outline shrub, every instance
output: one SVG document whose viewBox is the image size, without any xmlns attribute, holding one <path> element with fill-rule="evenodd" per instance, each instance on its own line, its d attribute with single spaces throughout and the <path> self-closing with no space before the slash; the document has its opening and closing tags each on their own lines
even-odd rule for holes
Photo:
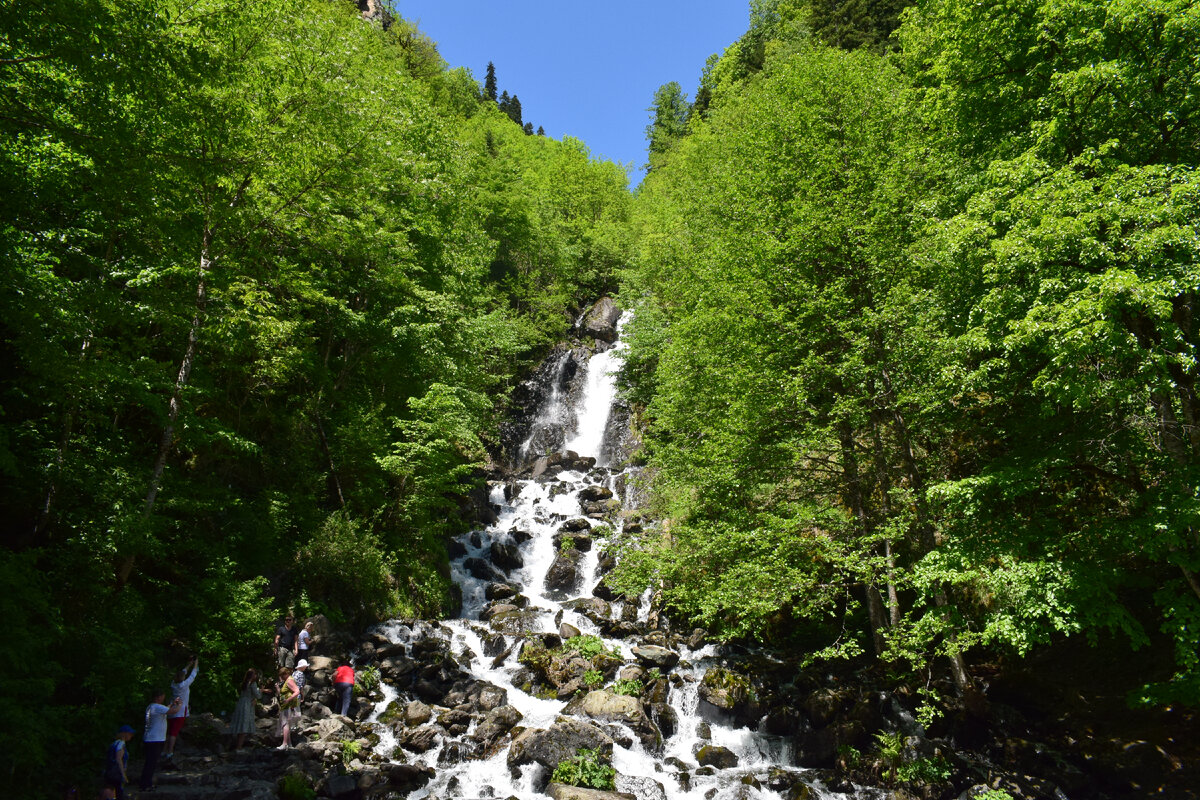
<svg viewBox="0 0 1200 800">
<path fill-rule="evenodd" d="M 307 776 L 300 772 L 290 772 L 280 779 L 278 785 L 280 800 L 315 800 L 316 794 Z"/>
<path fill-rule="evenodd" d="M 613 692 L 618 695 L 631 696 L 635 697 L 640 696 L 643 690 L 643 686 L 641 681 L 634 679 L 631 680 L 623 679 L 615 682 L 612 688 Z"/>
<path fill-rule="evenodd" d="M 574 757 L 559 762 L 552 775 L 553 782 L 611 792 L 615 787 L 615 769 L 605 762 L 599 750 L 591 750 L 583 748 L 577 750 Z"/>
<path fill-rule="evenodd" d="M 585 658 L 592 658 L 608 651 L 600 637 L 589 634 L 570 637 L 563 645 L 564 651 L 574 652 Z"/>
<path fill-rule="evenodd" d="M 296 568 L 308 594 L 340 610 L 348 620 L 382 618 L 396 602 L 391 586 L 389 560 L 379 539 L 348 514 L 338 511 L 328 517 L 319 529 L 296 555 Z"/>
<path fill-rule="evenodd" d="M 588 669 L 583 676 L 583 681 L 585 685 L 592 689 L 598 688 L 603 684 L 604 678 L 602 673 L 594 669 Z"/>
<path fill-rule="evenodd" d="M 353 689 L 355 695 L 366 694 L 378 687 L 381 681 L 380 670 L 375 666 L 369 666 L 357 672 L 356 679 Z"/>
</svg>

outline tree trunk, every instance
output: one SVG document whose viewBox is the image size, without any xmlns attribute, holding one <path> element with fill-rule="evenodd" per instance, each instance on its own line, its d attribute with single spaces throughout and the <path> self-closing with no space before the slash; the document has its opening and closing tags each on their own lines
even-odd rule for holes
<svg viewBox="0 0 1200 800">
<path fill-rule="evenodd" d="M 157 499 L 166 462 L 172 446 L 175 427 L 182 404 L 182 394 L 187 385 L 195 359 L 200 329 L 206 306 L 206 279 L 211 267 L 210 255 L 212 240 L 211 228 L 206 224 L 202 237 L 194 314 L 190 325 L 187 343 L 168 406 L 168 415 L 153 468 L 149 487 L 144 503 L 142 517 L 146 520 L 152 515 Z M 128 580 L 135 562 L 135 554 L 131 553 L 125 556 L 118 569 L 117 580 L 118 586 L 123 586 Z"/>
<path fill-rule="evenodd" d="M 843 484 L 844 498 L 863 536 L 869 535 L 871 527 L 864 500 L 857 457 L 855 452 L 853 435 L 848 424 L 842 423 L 839 427 L 839 436 L 842 452 Z M 876 656 L 882 655 L 886 649 L 886 641 L 885 632 L 888 618 L 883 606 L 882 598 L 877 587 L 869 583 L 865 585 L 866 604 Z"/>
</svg>

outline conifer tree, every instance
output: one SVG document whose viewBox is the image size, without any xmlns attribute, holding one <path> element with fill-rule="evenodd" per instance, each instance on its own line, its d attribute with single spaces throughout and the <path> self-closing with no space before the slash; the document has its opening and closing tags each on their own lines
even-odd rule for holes
<svg viewBox="0 0 1200 800">
<path fill-rule="evenodd" d="M 534 131 L 533 126 L 531 122 L 526 122 L 523 127 L 524 131 L 526 135 L 533 135 Z"/>
<path fill-rule="evenodd" d="M 497 82 L 494 63 L 489 61 L 487 66 L 484 87 L 484 94 L 486 99 L 496 103 L 497 99 Z"/>
</svg>

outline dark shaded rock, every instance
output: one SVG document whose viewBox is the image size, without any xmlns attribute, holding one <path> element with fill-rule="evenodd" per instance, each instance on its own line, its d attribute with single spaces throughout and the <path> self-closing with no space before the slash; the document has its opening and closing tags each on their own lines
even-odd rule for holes
<svg viewBox="0 0 1200 800">
<path fill-rule="evenodd" d="M 495 569 L 487 562 L 480 558 L 476 557 L 464 559 L 463 564 L 464 569 L 470 574 L 478 580 L 487 581 L 499 582 L 503 580 L 503 576 L 497 573 Z"/>
<path fill-rule="evenodd" d="M 487 586 L 485 590 L 485 598 L 490 601 L 508 599 L 518 595 L 518 589 L 508 584 L 500 583 L 492 583 Z"/>
<path fill-rule="evenodd" d="M 609 604 L 600 598 L 579 598 L 563 603 L 564 607 L 579 613 L 598 625 L 602 625 L 611 621 L 611 608 Z"/>
<path fill-rule="evenodd" d="M 491 550 L 491 559 L 493 564 L 501 569 L 508 571 L 522 568 L 525 565 L 516 545 L 501 543 L 493 543 Z"/>
<path fill-rule="evenodd" d="M 560 717 L 549 729 L 527 729 L 516 735 L 508 752 L 507 763 L 510 771 L 514 776 L 519 774 L 519 768 L 527 764 L 538 763 L 544 768 L 542 786 L 534 788 L 541 791 L 553 770 L 560 761 L 573 757 L 579 748 L 598 750 L 605 756 L 611 756 L 613 739 L 594 723 Z"/>
<path fill-rule="evenodd" d="M 408 764 L 389 764 L 383 764 L 381 768 L 386 778 L 389 786 L 400 791 L 411 792 L 424 786 L 435 774 L 433 768 Z"/>
<path fill-rule="evenodd" d="M 509 731 L 521 721 L 522 715 L 517 709 L 509 705 L 504 705 L 490 711 L 485 718 L 477 727 L 474 734 L 479 741 L 485 753 L 492 754 L 503 738 Z"/>
<path fill-rule="evenodd" d="M 617 337 L 617 324 L 620 318 L 621 312 L 613 300 L 605 297 L 595 303 L 584 316 L 580 324 L 580 331 L 582 335 L 599 339 L 608 343 L 615 342 Z"/>
<path fill-rule="evenodd" d="M 585 518 L 574 518 L 568 520 L 561 525 L 559 529 L 560 532 L 585 532 L 590 531 L 591 525 Z"/>
<path fill-rule="evenodd" d="M 417 753 L 424 753 L 436 746 L 438 737 L 437 729 L 430 725 L 426 725 L 413 730 L 406 731 L 398 736 L 399 745 L 409 751 Z"/>
<path fill-rule="evenodd" d="M 495 633 L 491 633 L 482 636 L 483 655 L 490 658 L 495 657 L 503 653 L 508 647 L 506 638 L 503 635 Z"/>
<path fill-rule="evenodd" d="M 579 566 L 582 556 L 577 550 L 571 550 L 564 553 L 559 551 L 545 578 L 545 586 L 549 593 L 560 595 L 567 594 L 576 590 L 580 581 Z"/>
<path fill-rule="evenodd" d="M 612 490 L 604 486 L 596 485 L 586 487 L 580 491 L 579 496 L 581 503 L 590 503 L 612 499 L 613 495 Z"/>
<path fill-rule="evenodd" d="M 464 557 L 468 554 L 468 550 L 464 543 L 456 539 L 451 539 L 447 545 L 447 552 L 450 560 L 453 560 Z"/>
</svg>

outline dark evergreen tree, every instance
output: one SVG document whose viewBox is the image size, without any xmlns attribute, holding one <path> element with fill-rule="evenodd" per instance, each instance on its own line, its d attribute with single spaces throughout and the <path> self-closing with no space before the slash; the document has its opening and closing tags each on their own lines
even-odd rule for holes
<svg viewBox="0 0 1200 800">
<path fill-rule="evenodd" d="M 497 83 L 494 63 L 489 61 L 486 71 L 486 75 L 484 85 L 484 95 L 486 99 L 496 103 L 497 99 Z"/>
<path fill-rule="evenodd" d="M 519 126 L 523 126 L 521 104 L 515 93 L 511 98 L 507 108 L 505 110 L 509 117 Z"/>
<path fill-rule="evenodd" d="M 526 122 L 523 127 L 524 131 L 527 135 L 533 135 L 534 131 L 533 126 L 531 122 Z"/>
<path fill-rule="evenodd" d="M 545 131 L 543 127 L 539 125 L 536 132 L 538 136 L 545 136 Z"/>
</svg>

